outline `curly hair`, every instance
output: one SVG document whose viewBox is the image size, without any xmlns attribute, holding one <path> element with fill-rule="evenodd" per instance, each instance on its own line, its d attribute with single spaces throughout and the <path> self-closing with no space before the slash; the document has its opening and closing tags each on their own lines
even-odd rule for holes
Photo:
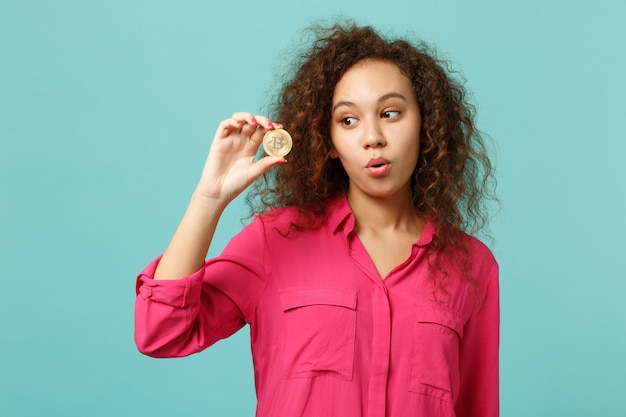
<svg viewBox="0 0 626 417">
<path fill-rule="evenodd" d="M 488 211 L 484 200 L 495 199 L 495 182 L 492 177 L 492 167 L 482 134 L 475 128 L 474 117 L 475 109 L 469 102 L 462 82 L 453 78 L 447 62 L 438 60 L 436 52 L 423 42 L 412 43 L 401 39 L 386 40 L 371 27 L 359 27 L 351 23 L 327 27 L 313 27 L 312 32 L 315 37 L 311 48 L 298 57 L 271 109 L 271 117 L 283 123 L 285 129 L 292 134 L 294 143 L 288 163 L 270 171 L 252 187 L 248 195 L 253 211 L 260 212 L 272 207 L 287 206 L 297 207 L 308 221 L 295 226 L 302 229 L 313 227 L 315 220 L 325 213 L 325 204 L 328 199 L 348 190 L 349 179 L 339 160 L 331 158 L 332 145 L 330 135 L 332 101 L 334 88 L 345 73 L 356 64 L 365 60 L 379 60 L 395 63 L 402 73 L 409 78 L 415 91 L 422 119 L 420 153 L 413 175 L 413 202 L 417 211 L 430 219 L 435 226 L 436 232 L 431 248 L 432 254 L 448 246 L 464 248 L 459 230 L 472 234 L 482 230 L 488 222 Z"/>
</svg>

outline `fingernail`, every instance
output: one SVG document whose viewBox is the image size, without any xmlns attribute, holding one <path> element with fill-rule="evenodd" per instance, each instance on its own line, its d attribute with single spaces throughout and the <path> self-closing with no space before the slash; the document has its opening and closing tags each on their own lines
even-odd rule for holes
<svg viewBox="0 0 626 417">
<path fill-rule="evenodd" d="M 274 128 L 274 124 L 272 122 L 268 122 L 269 129 L 270 128 Z"/>
<path fill-rule="evenodd" d="M 251 124 L 257 124 L 257 120 L 253 117 L 251 120 Z"/>
<path fill-rule="evenodd" d="M 240 120 L 238 120 L 237 123 L 239 125 L 243 125 L 244 122 Z"/>
</svg>

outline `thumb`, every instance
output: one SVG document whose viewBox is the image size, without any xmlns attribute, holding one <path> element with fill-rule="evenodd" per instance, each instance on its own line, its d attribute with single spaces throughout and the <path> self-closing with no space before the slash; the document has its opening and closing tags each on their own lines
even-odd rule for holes
<svg viewBox="0 0 626 417">
<path fill-rule="evenodd" d="M 254 181 L 273 167 L 279 165 L 281 165 L 287 162 L 286 158 L 280 157 L 265 156 L 267 157 L 262 158 L 256 162 L 250 167 L 249 171 L 249 178 L 250 182 Z"/>
</svg>

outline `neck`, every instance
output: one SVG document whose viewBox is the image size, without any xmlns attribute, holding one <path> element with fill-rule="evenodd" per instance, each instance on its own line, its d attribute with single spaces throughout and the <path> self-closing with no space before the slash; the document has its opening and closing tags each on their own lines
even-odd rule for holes
<svg viewBox="0 0 626 417">
<path fill-rule="evenodd" d="M 347 198 L 355 217 L 357 230 L 369 229 L 379 231 L 396 231 L 401 230 L 412 231 L 421 228 L 423 222 L 422 217 L 418 214 L 413 205 L 412 198 L 410 193 L 403 193 L 393 196 L 381 198 L 365 195 L 361 193 L 356 193 L 348 191 Z"/>
</svg>

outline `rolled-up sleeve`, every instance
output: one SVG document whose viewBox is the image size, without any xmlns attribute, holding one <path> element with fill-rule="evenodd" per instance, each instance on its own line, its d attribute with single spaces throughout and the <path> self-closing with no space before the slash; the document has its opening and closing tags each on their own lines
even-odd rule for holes
<svg viewBox="0 0 626 417">
<path fill-rule="evenodd" d="M 254 305 L 264 288 L 264 271 L 261 262 L 253 256 L 245 257 L 231 255 L 240 253 L 255 254 L 262 257 L 264 244 L 258 221 L 246 228 L 230 242 L 222 255 L 205 263 L 203 267 L 189 276 L 175 280 L 153 280 L 154 274 L 161 257 L 149 263 L 138 276 L 136 282 L 135 321 L 134 337 L 138 350 L 144 354 L 155 357 L 182 357 L 198 352 L 233 334 L 251 320 Z"/>
<path fill-rule="evenodd" d="M 185 308 L 192 304 L 197 303 L 200 295 L 200 289 L 202 284 L 203 274 L 202 269 L 189 276 L 179 280 L 165 280 L 157 281 L 153 279 L 156 268 L 160 260 L 160 257 L 153 261 L 139 274 L 136 284 L 136 292 L 139 297 L 144 300 L 149 300 L 175 307 Z"/>
<path fill-rule="evenodd" d="M 153 280 L 154 272 L 160 260 L 160 257 L 150 263 L 139 275 L 136 282 L 135 321 L 135 340 L 138 350 L 147 355 L 157 357 L 168 357 L 185 356 L 203 349 L 199 339 L 194 340 L 194 328 L 193 317 L 197 316 L 200 303 L 201 288 L 203 284 L 204 267 L 191 275 L 177 280 Z"/>
</svg>

